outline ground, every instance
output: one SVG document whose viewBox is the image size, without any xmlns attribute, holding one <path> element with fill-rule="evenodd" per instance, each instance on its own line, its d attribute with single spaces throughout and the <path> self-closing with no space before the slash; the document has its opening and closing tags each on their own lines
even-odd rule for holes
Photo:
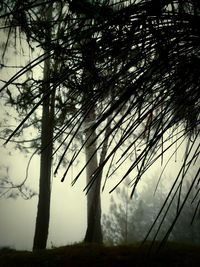
<svg viewBox="0 0 200 267">
<path fill-rule="evenodd" d="M 156 248 L 153 252 L 149 253 L 150 243 L 142 247 L 138 245 L 122 246 L 111 247 L 107 246 L 89 245 L 80 244 L 56 248 L 42 251 L 32 252 L 10 250 L 5 248 L 0 251 L 0 267 L 7 267 L 17 266 L 24 267 L 40 266 L 57 267 L 81 267 L 85 266 L 90 267 L 126 267 L 133 266 L 135 267 L 140 266 L 147 267 L 151 266 L 155 267 L 159 266 L 174 267 L 182 266 L 189 267 L 199 266 L 200 258 L 200 246 L 172 243 L 167 243 L 163 249 L 158 252 Z"/>
</svg>

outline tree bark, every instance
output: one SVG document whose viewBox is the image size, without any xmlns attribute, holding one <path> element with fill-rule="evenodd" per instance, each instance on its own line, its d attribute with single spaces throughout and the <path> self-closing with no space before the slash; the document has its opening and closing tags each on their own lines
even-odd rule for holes
<svg viewBox="0 0 200 267">
<path fill-rule="evenodd" d="M 101 194 L 100 192 L 101 188 L 101 184 L 103 169 L 101 166 L 106 156 L 108 148 L 108 138 L 110 131 L 110 124 L 107 128 L 105 134 L 105 140 L 102 149 L 100 157 L 99 164 L 98 165 L 96 146 L 96 132 L 90 127 L 95 120 L 96 117 L 95 112 L 95 108 L 90 110 L 90 111 L 85 121 L 86 130 L 85 131 L 85 136 L 87 141 L 85 148 L 86 161 L 87 167 L 86 165 L 87 185 L 93 177 L 93 175 L 96 171 L 99 166 L 101 168 L 96 178 L 94 182 L 88 192 L 87 197 L 87 228 L 85 237 L 83 242 L 90 243 L 103 243 L 103 237 L 101 223 Z"/>
<path fill-rule="evenodd" d="M 54 100 L 54 95 L 49 96 L 43 103 L 42 118 L 41 145 L 40 173 L 39 195 L 37 215 L 33 249 L 45 249 L 47 241 L 48 236 L 48 232 L 50 213 L 50 207 L 51 185 L 51 170 L 52 162 L 53 140 L 52 142 L 53 136 L 54 106 L 53 108 Z M 48 87 L 47 80 L 48 74 L 50 66 L 49 60 L 46 60 L 44 70 L 44 87 Z"/>
<path fill-rule="evenodd" d="M 100 197 L 101 177 L 101 173 L 95 180 L 92 186 L 89 190 L 87 194 L 87 228 L 85 237 L 84 242 L 91 243 L 102 243 L 103 239 L 102 235 L 101 222 L 101 201 Z M 98 163 L 96 151 L 96 142 L 94 141 L 96 137 L 95 131 L 91 129 L 90 125 L 95 121 L 95 108 L 92 108 L 87 116 L 85 120 L 85 137 L 87 141 L 85 146 L 86 164 L 88 161 L 88 165 L 86 167 L 86 180 L 88 185 L 93 175 L 98 167 Z"/>
<path fill-rule="evenodd" d="M 46 248 L 48 233 L 49 226 L 50 212 L 51 185 L 51 170 L 52 162 L 53 140 L 54 114 L 54 110 L 55 92 L 43 101 L 42 111 L 41 130 L 41 147 L 40 170 L 39 194 L 37 214 L 36 221 L 35 231 L 33 245 L 33 250 L 44 249 Z M 43 93 L 43 97 L 50 89 L 50 57 L 44 60 L 44 69 L 43 85 L 42 89 Z M 52 14 L 52 8 L 50 7 L 48 11 L 47 18 L 48 22 Z M 51 39 L 50 32 L 47 38 Z"/>
</svg>

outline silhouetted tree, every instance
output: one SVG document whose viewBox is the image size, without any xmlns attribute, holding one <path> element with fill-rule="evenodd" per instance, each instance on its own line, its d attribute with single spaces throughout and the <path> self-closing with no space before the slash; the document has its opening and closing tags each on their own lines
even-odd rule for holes
<svg viewBox="0 0 200 267">
<path fill-rule="evenodd" d="M 35 232 L 33 246 L 33 250 L 41 249 L 45 249 L 47 241 L 49 224 L 50 212 L 51 185 L 51 173 L 52 163 L 53 143 L 54 121 L 55 90 L 53 94 L 52 94 L 43 101 L 42 109 L 41 132 L 41 148 L 40 171 L 39 192 L 38 207 L 36 221 Z M 50 89 L 50 73 L 51 69 L 50 54 L 44 62 L 43 77 L 43 83 L 42 87 L 43 97 Z M 52 18 L 52 5 L 46 11 L 46 20 L 47 26 L 51 22 Z M 51 42 L 51 30 L 46 33 L 46 42 Z"/>
</svg>

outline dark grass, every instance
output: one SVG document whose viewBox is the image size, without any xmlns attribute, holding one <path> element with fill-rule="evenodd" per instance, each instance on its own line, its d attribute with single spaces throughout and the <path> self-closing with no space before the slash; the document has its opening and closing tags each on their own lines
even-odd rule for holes
<svg viewBox="0 0 200 267">
<path fill-rule="evenodd" d="M 200 266 L 200 246 L 182 244 L 180 243 L 167 243 L 165 247 L 161 251 L 157 252 L 156 247 L 149 255 L 150 242 L 142 247 L 138 245 L 122 246 L 111 247 L 96 245 L 87 245 L 81 244 L 62 247 L 41 251 L 34 252 L 20 251 L 5 249 L 0 250 L 0 267 L 4 266 L 8 267 L 13 266 L 46 266 L 50 267 L 57 266 L 69 267 L 84 266 L 102 267 L 107 266 L 111 267 L 142 266 L 188 266 L 186 267 Z"/>
</svg>

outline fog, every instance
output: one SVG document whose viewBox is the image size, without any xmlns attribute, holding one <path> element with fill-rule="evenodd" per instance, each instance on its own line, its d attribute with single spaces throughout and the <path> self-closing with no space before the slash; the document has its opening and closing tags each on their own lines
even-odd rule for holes
<svg viewBox="0 0 200 267">
<path fill-rule="evenodd" d="M 79 166 L 75 166 L 71 170 L 63 183 L 60 180 L 60 174 L 52 178 L 51 214 L 49 230 L 48 247 L 64 245 L 82 241 L 86 230 L 86 196 L 83 190 L 86 184 L 84 172 L 77 182 L 72 188 L 71 182 L 77 173 Z M 32 246 L 37 208 L 38 196 L 34 196 L 29 200 L 25 200 L 21 197 L 15 198 L 5 198 L 6 195 L 0 199 L 0 237 L 0 247 L 9 246 L 19 250 L 31 250 Z M 20 184 L 24 179 L 26 175 L 26 169 L 29 158 L 31 154 L 27 155 L 19 151 L 13 149 L 11 144 L 7 144 L 6 148 L 1 145 L 0 178 L 7 174 L 14 184 Z M 27 186 L 34 191 L 38 192 L 39 180 L 39 156 L 35 155 L 31 162 L 26 183 Z M 115 176 L 111 177 L 101 195 L 102 201 L 102 212 L 108 214 L 110 202 L 110 196 L 109 192 L 120 178 L 120 171 Z M 164 175 L 166 183 L 171 184 L 180 166 L 182 157 L 184 154 L 184 148 L 179 153 L 179 161 L 172 160 L 167 169 Z M 139 193 L 143 186 L 148 186 L 148 178 L 153 176 L 157 179 L 163 167 L 159 160 L 145 176 L 141 185 L 139 184 L 138 191 Z M 84 161 L 84 154 L 81 159 Z M 126 169 L 125 165 L 122 169 Z"/>
<path fill-rule="evenodd" d="M 86 184 L 85 173 L 81 176 L 76 184 L 72 188 L 71 183 L 77 172 L 76 172 L 75 166 L 70 172 L 63 183 L 61 182 L 59 172 L 57 176 L 52 178 L 51 210 L 50 212 L 51 216 L 50 221 L 48 242 L 47 247 L 64 245 L 82 241 L 83 240 L 86 228 L 86 195 L 84 189 Z M 0 247 L 8 246 L 20 250 L 31 250 L 33 241 L 37 208 L 38 196 L 35 196 L 28 200 L 24 199 L 20 196 L 16 198 L 7 198 L 13 190 L 10 190 L 8 193 L 1 197 L 0 202 Z M 17 150 L 13 150 L 12 145 L 8 144 L 5 149 L 1 143 L 0 172 L 0 179 L 7 175 L 13 182 L 16 185 L 20 184 L 26 178 L 26 168 L 31 154 L 27 155 Z M 31 161 L 28 173 L 28 178 L 25 184 L 27 186 L 33 191 L 38 192 L 39 182 L 39 156 L 35 155 Z M 105 213 L 108 209 L 109 197 L 108 187 L 102 194 L 102 208 Z M 84 157 L 81 158 L 84 162 Z M 17 189 L 14 190 L 16 193 Z M 62 174 L 63 169 L 61 169 Z"/>
<path fill-rule="evenodd" d="M 48 247 L 52 245 L 59 245 L 77 242 L 83 239 L 84 232 L 86 225 L 86 198 L 83 189 L 86 181 L 80 181 L 78 185 L 71 188 L 70 181 L 71 177 L 63 183 L 61 183 L 58 177 L 52 180 L 51 216 L 49 232 Z M 25 200 L 20 197 L 16 199 L 10 198 L 0 200 L 0 208 L 1 212 L 0 221 L 0 246 L 10 246 L 19 249 L 31 249 L 33 240 L 34 226 L 36 217 L 38 196 L 34 196 L 31 200 Z M 11 156 L 6 156 L 6 151 L 4 155 L 1 151 L 1 162 L 5 165 L 9 164 L 9 177 L 14 180 L 16 184 L 20 183 L 24 179 L 25 173 L 25 168 L 27 164 L 27 158 L 23 157 L 22 153 L 16 152 Z M 38 192 L 39 170 L 39 157 L 37 156 L 32 162 L 30 167 L 28 179 L 26 183 L 32 190 Z"/>
</svg>

